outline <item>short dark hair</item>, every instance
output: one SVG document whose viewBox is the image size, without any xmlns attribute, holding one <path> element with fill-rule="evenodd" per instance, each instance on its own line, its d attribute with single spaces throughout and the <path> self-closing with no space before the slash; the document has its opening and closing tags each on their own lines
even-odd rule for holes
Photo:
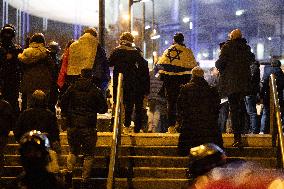
<svg viewBox="0 0 284 189">
<path fill-rule="evenodd" d="M 184 41 L 184 35 L 180 32 L 179 32 L 175 34 L 174 37 L 174 41 L 179 44 L 182 44 Z"/>
<path fill-rule="evenodd" d="M 281 64 L 280 60 L 274 59 L 276 60 L 271 61 L 271 66 L 274 67 L 280 67 L 281 65 Z"/>
</svg>

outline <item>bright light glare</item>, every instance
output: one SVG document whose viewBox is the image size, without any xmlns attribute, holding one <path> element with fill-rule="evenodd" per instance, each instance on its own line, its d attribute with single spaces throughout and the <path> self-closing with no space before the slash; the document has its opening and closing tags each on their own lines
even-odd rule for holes
<svg viewBox="0 0 284 189">
<path fill-rule="evenodd" d="M 119 10 L 122 11 L 123 9 L 123 4 L 119 4 Z"/>
<path fill-rule="evenodd" d="M 160 37 L 160 35 L 156 35 L 151 37 L 152 40 L 159 39 Z"/>
<path fill-rule="evenodd" d="M 168 43 L 168 40 L 165 40 L 164 43 L 166 45 L 168 45 L 169 41 Z"/>
<path fill-rule="evenodd" d="M 205 56 L 203 57 L 208 58 L 209 54 L 210 53 L 205 52 L 201 54 L 203 55 L 201 56 Z"/>
<path fill-rule="evenodd" d="M 157 32 L 155 28 L 153 31 L 153 34 L 156 34 Z"/>
<path fill-rule="evenodd" d="M 190 20 L 190 18 L 188 17 L 184 17 L 183 20 L 184 23 L 188 23 Z"/>
<path fill-rule="evenodd" d="M 133 36 L 138 36 L 139 34 L 139 32 L 137 31 L 133 31 L 131 32 Z"/>
<path fill-rule="evenodd" d="M 257 58 L 258 60 L 262 60 L 264 57 L 264 44 L 260 43 L 258 43 L 257 46 Z"/>
<path fill-rule="evenodd" d="M 15 8 L 20 9 L 32 15 L 62 22 L 67 23 L 84 25 L 85 26 L 98 26 L 99 18 L 99 0 L 79 0 L 81 1 L 75 0 L 9 0 L 9 5 Z M 114 16 L 119 13 L 115 12 L 112 14 L 106 14 L 106 24 L 115 24 L 118 18 Z M 106 7 L 119 6 L 119 1 L 106 1 Z"/>
<path fill-rule="evenodd" d="M 129 15 L 127 14 L 123 15 L 122 16 L 123 20 L 127 20 L 125 21 L 129 20 Z"/>
<path fill-rule="evenodd" d="M 235 14 L 236 16 L 240 16 L 246 11 L 242 9 L 243 10 L 237 10 Z"/>
<path fill-rule="evenodd" d="M 192 30 L 193 28 L 193 22 L 190 22 L 189 25 L 189 29 Z"/>
<path fill-rule="evenodd" d="M 268 37 L 268 40 L 272 40 L 272 38 L 270 37 Z"/>
<path fill-rule="evenodd" d="M 152 28 L 150 27 L 152 26 L 149 25 L 145 26 L 145 28 L 146 30 Z"/>
</svg>

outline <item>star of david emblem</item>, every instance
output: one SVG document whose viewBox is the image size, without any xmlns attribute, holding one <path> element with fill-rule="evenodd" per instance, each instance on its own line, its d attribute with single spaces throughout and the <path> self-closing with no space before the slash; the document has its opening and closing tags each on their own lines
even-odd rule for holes
<svg viewBox="0 0 284 189">
<path fill-rule="evenodd" d="M 173 48 L 168 49 L 168 52 L 166 56 L 167 57 L 170 59 L 170 63 L 175 60 L 175 59 L 180 60 L 180 54 L 184 51 L 179 50 L 175 47 L 171 47 Z"/>
</svg>

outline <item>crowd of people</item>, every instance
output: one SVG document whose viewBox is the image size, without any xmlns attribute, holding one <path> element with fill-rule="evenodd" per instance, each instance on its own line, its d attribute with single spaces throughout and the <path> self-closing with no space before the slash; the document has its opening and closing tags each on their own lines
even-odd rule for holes
<svg viewBox="0 0 284 189">
<path fill-rule="evenodd" d="M 283 99 L 284 77 L 279 60 L 272 60 L 270 68 L 265 70 L 261 81 L 259 64 L 239 29 L 231 31 L 227 42 L 220 43 L 220 55 L 214 68 L 210 68 L 210 75 L 205 75 L 204 70 L 198 66 L 193 53 L 184 43 L 185 39 L 183 33 L 176 33 L 173 37 L 173 43 L 154 64 L 151 70 L 140 49 L 134 45 L 134 36 L 129 32 L 123 32 L 120 37 L 118 46 L 107 56 L 103 47 L 99 43 L 96 28 L 87 28 L 79 39 L 68 42 L 60 59 L 58 54 L 59 48 L 57 43 L 53 41 L 47 45 L 43 33 L 35 33 L 29 39 L 24 49 L 14 43 L 16 30 L 13 25 L 7 24 L 1 29 L 0 38 L 0 89 L 1 95 L 0 108 L 1 112 L 0 163 L 0 174 L 4 164 L 3 149 L 7 143 L 9 131 L 13 130 L 16 140 L 24 145 L 30 143 L 37 148 L 36 140 L 40 146 L 45 139 L 38 131 L 46 133 L 50 143 L 50 148 L 58 154 L 61 153 L 59 134 L 59 129 L 55 112 L 55 107 L 61 107 L 62 115 L 66 120 L 68 142 L 70 146 L 70 152 L 67 159 L 67 169 L 72 173 L 74 165 L 82 147 L 84 157 L 82 177 L 84 181 L 89 178 L 94 159 L 97 136 L 96 126 L 98 113 L 106 113 L 109 107 L 105 96 L 111 96 L 108 91 L 109 84 L 111 79 L 110 68 L 113 68 L 113 104 L 116 103 L 118 76 L 121 72 L 124 78 L 123 83 L 124 124 L 123 133 L 129 133 L 132 120 L 134 120 L 134 133 L 139 133 L 143 129 L 147 132 L 164 132 L 173 133 L 180 132 L 178 148 L 181 156 L 189 155 L 189 149 L 207 143 L 213 143 L 223 148 L 222 134 L 226 127 L 226 121 L 230 113 L 234 138 L 233 147 L 243 148 L 242 135 L 247 132 L 264 134 L 269 132 L 269 76 L 272 72 L 276 75 L 280 106 L 283 108 Z M 256 111 L 256 104 L 258 99 L 262 100 L 264 107 L 260 125 Z M 23 156 L 28 156 L 37 150 L 28 147 L 23 147 Z M 145 98 L 148 102 L 147 123 L 143 124 L 145 117 Z M 25 166 L 32 166 L 35 162 L 22 160 Z M 26 175 L 33 177 L 35 169 L 30 169 Z M 47 172 L 45 176 L 54 181 Z M 45 156 L 44 150 L 39 153 Z M 28 185 L 33 183 L 22 183 Z"/>
</svg>

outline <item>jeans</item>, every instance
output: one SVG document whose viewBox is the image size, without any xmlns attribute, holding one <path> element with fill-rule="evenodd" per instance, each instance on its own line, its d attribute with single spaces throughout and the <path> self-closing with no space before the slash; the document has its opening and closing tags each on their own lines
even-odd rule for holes
<svg viewBox="0 0 284 189">
<path fill-rule="evenodd" d="M 254 95 L 249 95 L 251 96 L 246 96 L 245 99 L 245 103 L 247 112 L 249 116 L 250 124 L 249 130 L 255 134 L 258 133 L 258 121 L 256 107 L 256 96 Z"/>
<path fill-rule="evenodd" d="M 148 116 L 148 131 L 157 132 L 159 132 L 159 127 L 158 129 L 160 117 L 160 108 L 158 103 L 156 102 L 158 101 L 149 101 L 149 111 L 147 112 Z"/>
<path fill-rule="evenodd" d="M 222 133 L 225 133 L 226 131 L 226 123 L 228 118 L 229 112 L 229 103 L 227 102 L 225 102 L 221 104 L 221 107 L 219 111 L 218 124 L 219 127 Z"/>
<path fill-rule="evenodd" d="M 263 109 L 261 120 L 261 123 L 260 132 L 267 133 L 269 133 L 269 129 L 270 113 L 270 109 L 269 104 L 264 104 Z"/>
</svg>

